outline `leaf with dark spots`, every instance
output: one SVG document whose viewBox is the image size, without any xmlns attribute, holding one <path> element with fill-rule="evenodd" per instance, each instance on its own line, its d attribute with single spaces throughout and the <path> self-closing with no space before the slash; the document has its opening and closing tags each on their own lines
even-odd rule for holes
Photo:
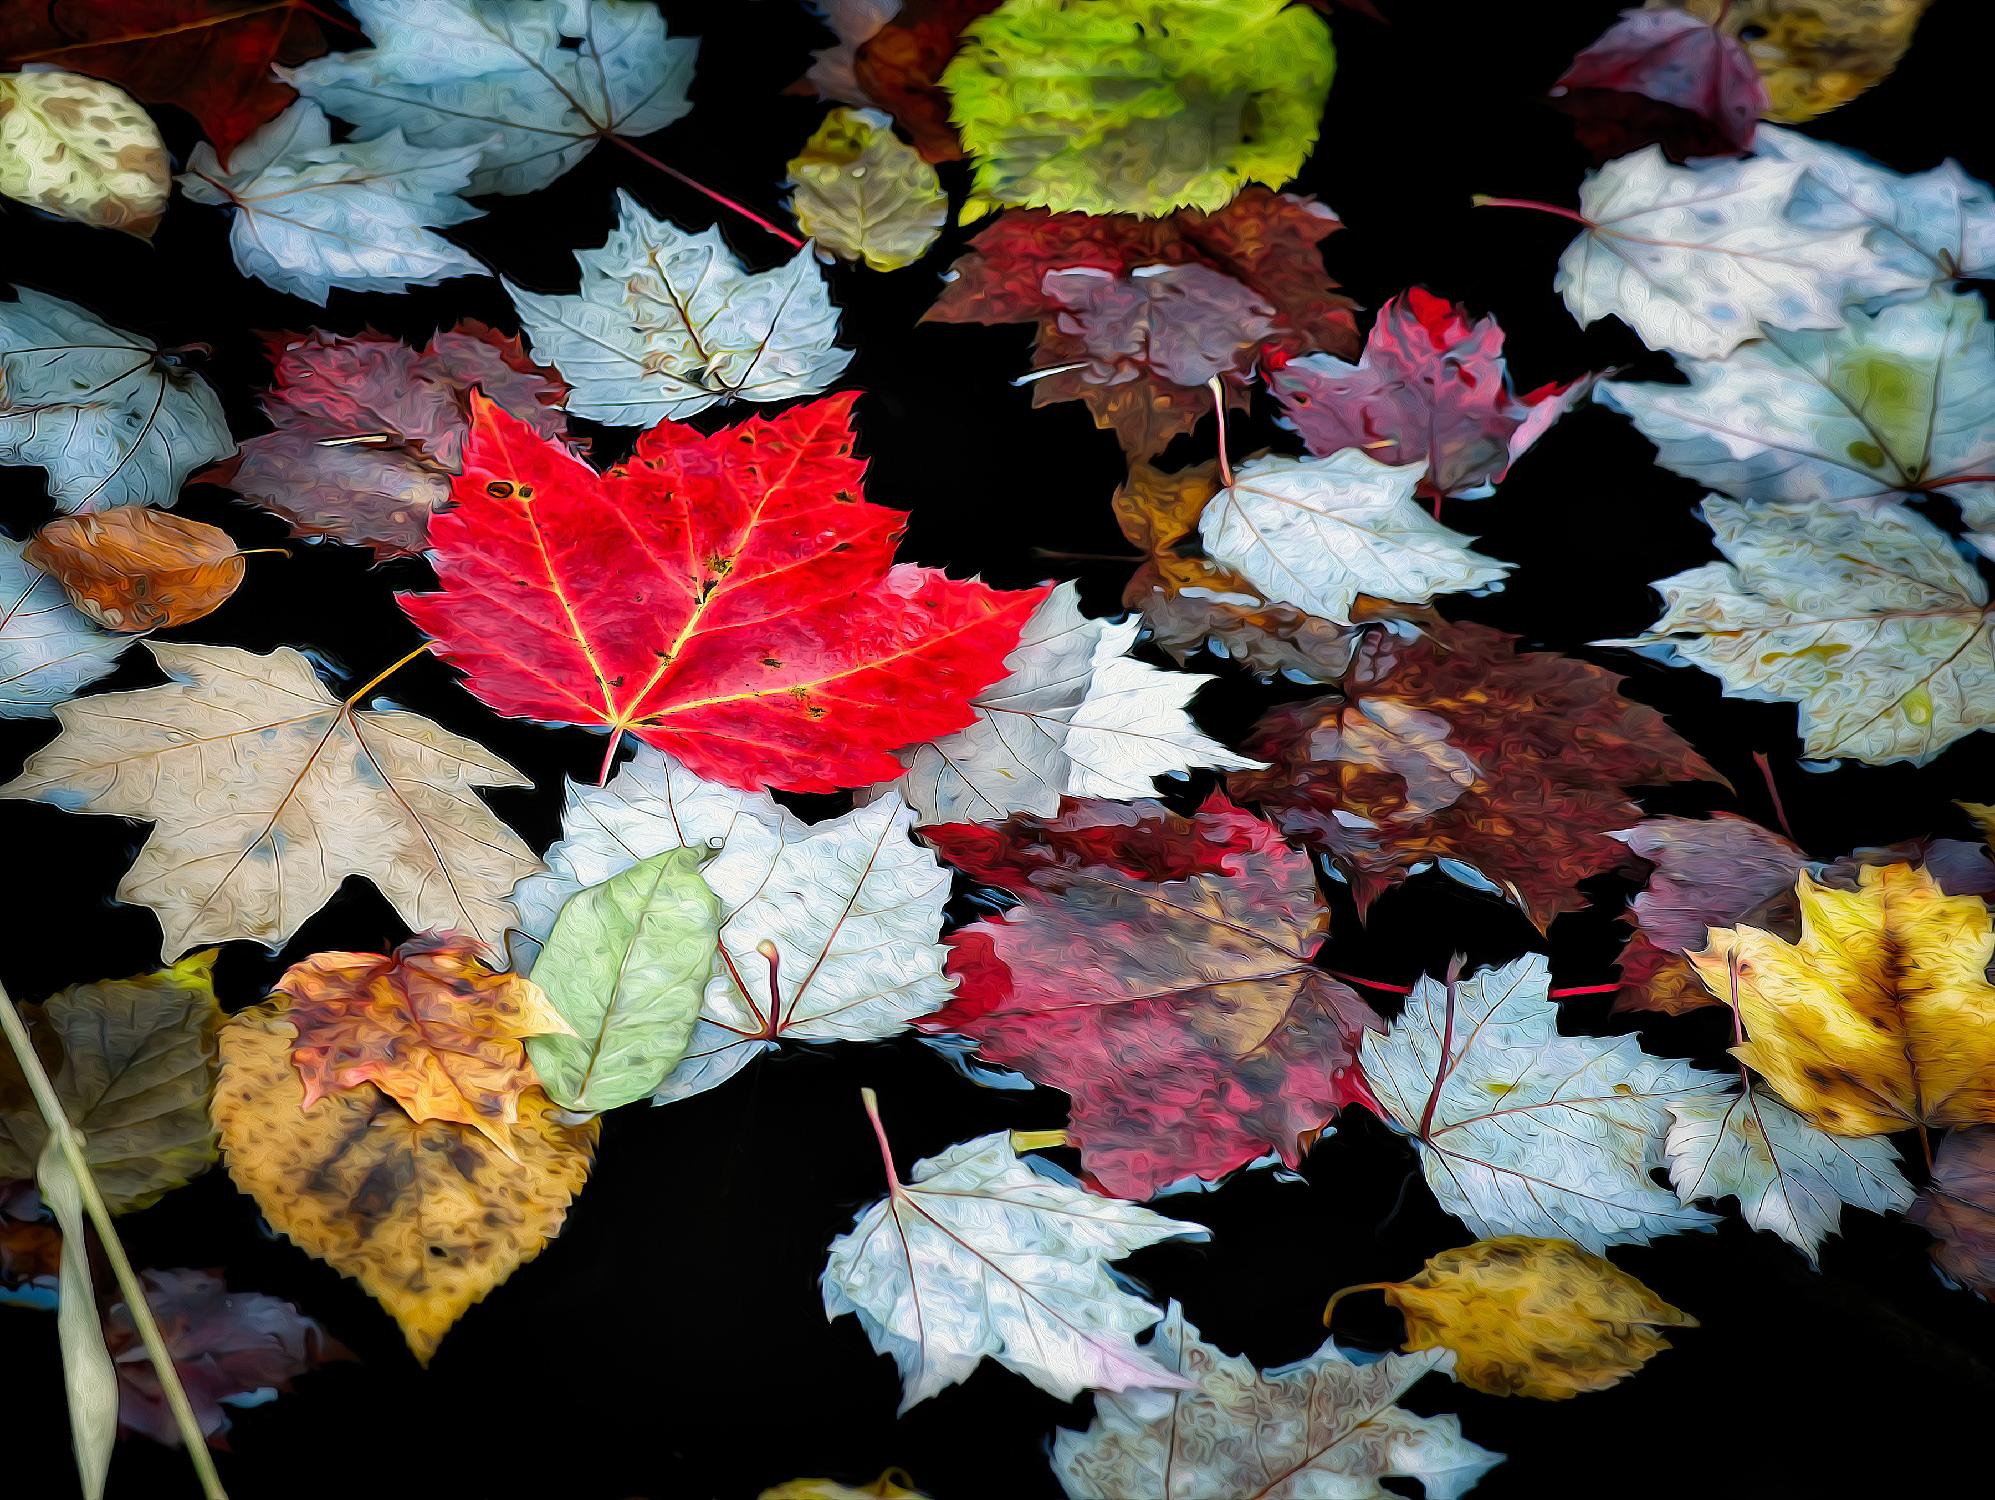
<svg viewBox="0 0 1995 1500">
<path fill-rule="evenodd" d="M 1215 1179 L 1273 1151 L 1294 1166 L 1311 1138 L 1346 1104 L 1370 1102 L 1353 1060 L 1356 1036 L 1377 1019 L 1354 993 L 1311 964 L 1330 923 L 1309 858 L 1217 796 L 1190 819 L 1137 803 L 1130 823 L 1087 804 L 1069 804 L 1053 822 L 1019 818 L 967 836 L 932 829 L 973 875 L 1008 885 L 1020 907 L 961 928 L 948 939 L 958 992 L 923 1028 L 969 1036 L 985 1057 L 1073 1096 L 1068 1138 L 1107 1193 L 1143 1199 L 1185 1178 Z"/>
<path fill-rule="evenodd" d="M 1291 836 L 1331 857 L 1350 881 L 1360 912 L 1418 868 L 1440 861 L 1459 862 L 1508 892 L 1538 927 L 1586 903 L 1575 887 L 1628 858 L 1610 834 L 1639 814 L 1624 789 L 1682 779 L 1724 780 L 1652 710 L 1619 694 L 1620 678 L 1602 668 L 1551 653 L 1516 651 L 1516 637 L 1473 624 L 1441 623 L 1411 637 L 1380 631 L 1367 635 L 1340 696 L 1276 707 L 1261 720 L 1242 751 L 1271 764 L 1268 770 L 1236 773 L 1227 784 L 1238 800 L 1256 802 Z"/>
</svg>

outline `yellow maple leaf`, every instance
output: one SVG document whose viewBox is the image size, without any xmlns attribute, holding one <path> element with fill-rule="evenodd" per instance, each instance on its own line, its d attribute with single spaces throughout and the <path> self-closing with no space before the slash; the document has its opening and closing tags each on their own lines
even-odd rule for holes
<svg viewBox="0 0 1995 1500">
<path fill-rule="evenodd" d="M 1689 957 L 1714 995 L 1730 1000 L 1736 960 L 1738 1006 L 1748 1042 L 1733 1051 L 1790 1106 L 1823 1130 L 1846 1136 L 1874 1135 L 1919 1126 L 1951 1126 L 1995 1122 L 1995 990 L 1985 974 L 1995 943 L 1988 908 L 1976 897 L 1947 895 L 1930 873 L 1907 864 L 1863 868 L 1857 891 L 1827 888 L 1803 872 L 1796 885 L 1802 934 L 1796 944 L 1751 926 L 1711 930 L 1707 949 Z"/>
</svg>

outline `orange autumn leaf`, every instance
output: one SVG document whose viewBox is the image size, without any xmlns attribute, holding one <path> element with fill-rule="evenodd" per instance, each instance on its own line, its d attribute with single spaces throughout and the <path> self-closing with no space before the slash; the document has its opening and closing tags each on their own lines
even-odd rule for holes
<svg viewBox="0 0 1995 1500">
<path fill-rule="evenodd" d="M 234 540 L 219 528 L 142 506 L 121 506 L 103 511 L 58 518 L 45 525 L 23 549 L 24 559 L 62 584 L 76 608 L 107 630 L 138 632 L 188 623 L 210 613 L 230 597 L 244 578 L 244 562 Z"/>
<path fill-rule="evenodd" d="M 462 940 L 434 935 L 412 939 L 391 955 L 348 952 L 321 952 L 294 965 L 277 983 L 276 992 L 291 1002 L 287 1017 L 298 1033 L 292 1057 L 304 1086 L 302 1108 L 308 1111 L 326 1096 L 370 1082 L 402 1106 L 415 1121 L 450 1121 L 472 1127 L 511 1157 L 521 1093 L 537 1084 L 522 1042 L 528 1036 L 572 1031 L 536 984 L 514 973 L 494 971 L 478 960 L 474 946 Z"/>
</svg>

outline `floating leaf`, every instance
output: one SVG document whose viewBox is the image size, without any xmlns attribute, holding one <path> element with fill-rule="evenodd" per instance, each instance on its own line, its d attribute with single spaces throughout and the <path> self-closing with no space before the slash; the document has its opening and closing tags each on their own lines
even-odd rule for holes
<svg viewBox="0 0 1995 1500">
<path fill-rule="evenodd" d="M 814 93 L 817 97 L 861 107 L 873 102 L 853 77 L 857 49 L 898 13 L 903 0 L 813 0 L 810 8 L 836 38 L 834 46 L 814 49 L 812 66 L 785 92 Z"/>
<path fill-rule="evenodd" d="M 481 157 L 467 192 L 473 195 L 534 193 L 566 173 L 605 139 L 631 139 L 653 134 L 685 115 L 698 42 L 668 38 L 663 16 L 649 0 L 421 0 L 349 0 L 347 5 L 376 47 L 334 54 L 278 74 L 306 96 L 372 139 L 399 131 L 412 146 L 425 149 L 477 148 Z"/>
<path fill-rule="evenodd" d="M 165 148 L 155 123 L 122 89 L 96 79 L 59 70 L 0 74 L 0 194 L 76 222 L 150 238 L 165 210 L 172 183 Z"/>
<path fill-rule="evenodd" d="M 862 260 L 872 269 L 891 272 L 921 259 L 938 236 L 947 218 L 947 199 L 932 167 L 894 135 L 890 118 L 876 110 L 833 109 L 786 170 L 796 190 L 790 203 L 800 228 L 824 250 L 846 261 Z"/>
<path fill-rule="evenodd" d="M 1600 158 L 1616 156 L 1650 142 L 1660 143 L 1676 160 L 1748 151 L 1753 146 L 1757 119 L 1769 109 L 1768 93 L 1748 51 L 1737 38 L 1681 10 L 1631 10 L 1574 58 L 1551 92 L 1577 120 L 1579 139 Z"/>
<path fill-rule="evenodd" d="M 77 305 L 24 288 L 15 288 L 15 301 L 0 304 L 0 463 L 40 466 L 47 471 L 49 494 L 63 511 L 82 511 L 137 504 L 172 505 L 189 473 L 233 452 L 235 446 L 217 397 L 176 351 L 161 350 L 145 338 L 111 327 Z"/>
<path fill-rule="evenodd" d="M 1114 0 L 1078 8 L 1058 0 L 1007 0 L 996 11 L 964 27 L 962 48 L 941 77 L 964 145 L 974 164 L 976 191 L 992 202 L 1088 213 L 1160 215 L 1180 206 L 1216 211 L 1250 181 L 1277 187 L 1297 174 L 1316 139 L 1319 119 L 1335 65 L 1329 33 L 1321 18 L 1281 0 L 1243 0 L 1217 7 L 1194 0 Z"/>
<path fill-rule="evenodd" d="M 1159 1500 L 1201 1500 L 1220 1495 L 1256 1495 L 1285 1500 L 1320 1496 L 1372 1500 L 1398 1493 L 1380 1483 L 1386 1479 L 1417 1479 L 1427 1500 L 1457 1500 L 1502 1458 L 1466 1441 L 1454 1415 L 1419 1416 L 1396 1403 L 1422 1376 L 1451 1367 L 1446 1354 L 1390 1355 L 1360 1365 L 1329 1343 L 1305 1361 L 1264 1373 L 1204 1342 L 1174 1300 L 1150 1337 L 1146 1353 L 1186 1382 L 1186 1389 L 1097 1395 L 1093 1422 L 1085 1432 L 1059 1431 L 1053 1442 L 1053 1467 L 1069 1500 L 1138 1495 Z"/>
<path fill-rule="evenodd" d="M 798 1479 L 763 1490 L 757 1500 L 926 1500 L 925 1496 L 907 1485 L 908 1476 L 902 1471 L 890 1468 L 871 1484 L 861 1487 L 852 1487 L 828 1478 Z"/>
<path fill-rule="evenodd" d="M 41 717 L 51 713 L 87 685 L 110 672 L 130 642 L 126 637 L 106 634 L 67 600 L 61 583 L 40 571 L 37 542 L 24 545 L 0 536 L 0 698 L 0 718 Z"/>
<path fill-rule="evenodd" d="M 1908 1217 L 1935 1236 L 1932 1257 L 1945 1276 L 1985 1298 L 1995 1293 L 1995 1128 L 1980 1126 L 1949 1131 L 1938 1147 L 1929 1183 L 1908 1211 Z"/>
<path fill-rule="evenodd" d="M 161 919 L 166 952 L 178 954 L 200 942 L 248 938 L 279 948 L 352 874 L 369 877 L 412 929 L 463 930 L 494 951 L 514 914 L 504 895 L 517 879 L 539 866 L 531 851 L 476 797 L 476 787 L 526 786 L 525 777 L 475 744 L 404 710 L 362 710 L 330 697 L 306 657 L 286 647 L 261 657 L 235 648 L 148 642 L 146 646 L 171 681 L 165 685 L 77 700 L 56 710 L 65 733 L 35 754 L 0 796 L 47 801 L 71 810 L 150 820 L 157 826 L 118 888 L 118 899 L 151 907 Z"/>
<path fill-rule="evenodd" d="M 212 612 L 232 595 L 244 577 L 243 557 L 232 538 L 219 528 L 146 507 L 126 506 L 99 513 L 56 519 L 41 528 L 22 551 L 23 559 L 59 581 L 74 606 L 98 625 L 115 631 L 140 632 L 188 623 Z"/>
<path fill-rule="evenodd" d="M 22 1007 L 69 1122 L 84 1137 L 86 1161 L 112 1213 L 125 1213 L 146 1207 L 205 1171 L 216 1158 L 215 1136 L 208 1120 L 208 1100 L 215 1081 L 215 1031 L 222 1019 L 211 984 L 215 951 L 207 949 L 157 973 L 70 987 L 39 1007 Z M 0 1182 L 33 1176 L 49 1135 L 10 1054 L 0 1054 Z"/>
<path fill-rule="evenodd" d="M 1735 961 L 1737 1002 L 1748 1041 L 1733 1050 L 1787 1105 L 1820 1129 L 1841 1136 L 1869 1136 L 1919 1126 L 1962 1126 L 1995 1122 L 1995 988 L 1985 974 L 1995 946 L 1988 907 L 1973 896 L 1948 896 L 1930 873 L 1909 864 L 1864 868 L 1855 891 L 1830 889 L 1803 873 L 1796 883 L 1802 935 L 1793 943 L 1751 926 L 1711 930 L 1709 948 L 1690 957 L 1712 993 L 1730 999 Z"/>
<path fill-rule="evenodd" d="M 1063 1401 L 1089 1390 L 1181 1386 L 1186 1381 L 1137 1348 L 1134 1335 L 1157 1321 L 1160 1311 L 1123 1288 L 1106 1264 L 1164 1240 L 1207 1238 L 1203 1227 L 1164 1217 L 1134 1204 L 1089 1194 L 1019 1160 L 1004 1131 L 961 1143 L 914 1165 L 905 1184 L 897 1175 L 870 1091 L 865 1092 L 886 1170 L 888 1195 L 859 1214 L 851 1230 L 832 1242 L 821 1281 L 827 1318 L 855 1313 L 876 1350 L 893 1356 L 903 1383 L 901 1412 L 967 1378 L 985 1358 L 994 1359 Z"/>
<path fill-rule="evenodd" d="M 1427 1183 L 1442 1207 L 1481 1237 L 1518 1234 L 1569 1239 L 1598 1254 L 1613 1244 L 1646 1242 L 1659 1235 L 1709 1228 L 1715 1216 L 1682 1204 L 1648 1175 L 1663 1164 L 1670 1103 L 1723 1090 L 1722 1077 L 1642 1052 L 1635 1037 L 1561 1036 L 1545 959 L 1536 953 L 1464 980 L 1420 978 L 1389 1033 L 1365 1035 L 1360 1065 L 1387 1118 L 1415 1138 Z"/>
<path fill-rule="evenodd" d="M 371 1083 L 339 1090 L 304 1108 L 304 1086 L 290 1057 L 298 1038 L 281 998 L 232 1017 L 221 1033 L 222 1067 L 213 1109 L 230 1175 L 276 1229 L 308 1253 L 355 1280 L 395 1318 L 418 1361 L 426 1365 L 452 1324 L 558 1233 L 570 1203 L 588 1177 L 597 1125 L 563 1126 L 545 1095 L 532 1088 L 521 1094 L 511 1158 L 480 1133 L 447 1121 L 416 1122 Z"/>
<path fill-rule="evenodd" d="M 86 1500 L 102 1500 L 117 1435 L 119 1390 L 96 1307 L 81 1186 L 72 1162 L 52 1136 L 39 1156 L 36 1178 L 42 1197 L 60 1227 L 58 1329 L 70 1431 L 80 1484 Z"/>
<path fill-rule="evenodd" d="M 1741 39 L 1765 81 L 1770 98 L 1769 118 L 1792 123 L 1804 122 L 1843 105 L 1887 78 L 1909 46 L 1928 0 L 1743 0 L 1668 0 Z"/>
</svg>

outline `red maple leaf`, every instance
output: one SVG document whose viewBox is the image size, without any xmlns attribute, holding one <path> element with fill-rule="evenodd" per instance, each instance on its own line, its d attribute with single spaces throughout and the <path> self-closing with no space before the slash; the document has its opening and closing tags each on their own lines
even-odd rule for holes
<svg viewBox="0 0 1995 1500">
<path fill-rule="evenodd" d="M 345 25 L 305 0 L 268 0 L 259 4 L 236 0 L 56 0 L 47 4 L 22 2 L 0 7 L 0 58 L 15 66 L 37 63 L 112 81 L 143 101 L 176 105 L 195 117 L 225 164 L 233 147 L 288 106 L 297 94 L 271 71 L 273 64 L 295 65 L 324 54 L 327 44 L 319 20 Z"/>
<path fill-rule="evenodd" d="M 1341 226 L 1329 210 L 1312 199 L 1253 186 L 1213 215 L 1184 210 L 1159 219 L 1008 211 L 976 236 L 923 321 L 997 323 L 1037 321 L 1036 369 L 1076 368 L 1034 380 L 1034 405 L 1077 399 L 1085 401 L 1099 426 L 1115 430 L 1131 458 L 1150 458 L 1212 409 L 1212 396 L 1202 383 L 1179 385 L 1154 365 L 1104 364 L 1089 347 L 1086 328 L 1060 293 L 1074 284 L 1057 274 L 1089 269 L 1122 279 L 1143 268 L 1199 266 L 1224 278 L 1239 306 L 1255 308 L 1251 319 L 1243 319 L 1238 347 L 1222 352 L 1228 405 L 1243 410 L 1248 403 L 1247 371 L 1256 345 L 1279 356 L 1319 350 L 1350 356 L 1358 347 L 1353 302 L 1339 293 L 1325 269 L 1319 244 Z"/>
<path fill-rule="evenodd" d="M 1515 637 L 1479 625 L 1438 623 L 1415 635 L 1377 629 L 1363 642 L 1344 681 L 1344 694 L 1280 706 L 1262 718 L 1242 750 L 1270 767 L 1231 775 L 1227 787 L 1239 800 L 1256 802 L 1286 833 L 1331 856 L 1348 875 L 1360 913 L 1418 866 L 1445 859 L 1459 862 L 1512 893 L 1538 927 L 1585 904 L 1577 882 L 1618 867 L 1629 852 L 1609 835 L 1639 815 L 1624 788 L 1683 779 L 1724 780 L 1652 709 L 1621 698 L 1616 674 L 1549 652 L 1517 652 Z"/>
<path fill-rule="evenodd" d="M 1216 795 L 1188 819 L 1155 803 L 1066 802 L 1054 820 L 1017 817 L 993 828 L 942 824 L 921 833 L 976 878 L 1000 881 L 1021 900 L 1018 908 L 960 929 L 947 939 L 957 991 L 948 1005 L 918 1026 L 971 1037 L 985 1057 L 1072 1096 L 1068 1137 L 1105 1193 L 1140 1200 L 1185 1177 L 1216 1178 L 1273 1151 L 1294 1166 L 1308 1137 L 1348 1103 L 1373 1103 L 1355 1061 L 1355 1039 L 1377 1017 L 1354 993 L 1311 963 L 1330 921 L 1307 856 L 1284 845 L 1276 831 Z"/>
<path fill-rule="evenodd" d="M 469 690 L 501 714 L 612 729 L 605 772 L 625 731 L 672 754 L 701 775 L 733 785 L 820 791 L 870 784 L 901 772 L 892 749 L 946 735 L 972 721 L 971 696 L 1005 674 L 1004 660 L 1047 589 L 1002 592 L 891 559 L 906 516 L 862 499 L 863 462 L 854 456 L 849 393 L 709 435 L 669 421 L 644 434 L 629 462 L 602 475 L 480 397 L 450 509 L 431 520 L 430 541 L 442 592 L 400 598 L 407 613 L 467 675 Z"/>
<path fill-rule="evenodd" d="M 1356 446 L 1385 464 L 1429 463 L 1423 493 L 1467 498 L 1487 493 L 1537 437 L 1591 385 L 1589 380 L 1550 385 L 1519 398 L 1512 392 L 1502 352 L 1504 333 L 1493 316 L 1472 322 L 1461 307 L 1417 287 L 1383 304 L 1358 365 L 1320 357 L 1263 361 L 1266 381 L 1312 454 L 1320 456 Z"/>
<path fill-rule="evenodd" d="M 1602 161 L 1657 142 L 1676 160 L 1750 151 L 1758 119 L 1771 107 L 1766 86 L 1746 47 L 1735 37 L 1682 10 L 1632 10 L 1577 56 L 1552 92 L 1562 108 L 1574 117 L 1579 141 Z"/>
</svg>

